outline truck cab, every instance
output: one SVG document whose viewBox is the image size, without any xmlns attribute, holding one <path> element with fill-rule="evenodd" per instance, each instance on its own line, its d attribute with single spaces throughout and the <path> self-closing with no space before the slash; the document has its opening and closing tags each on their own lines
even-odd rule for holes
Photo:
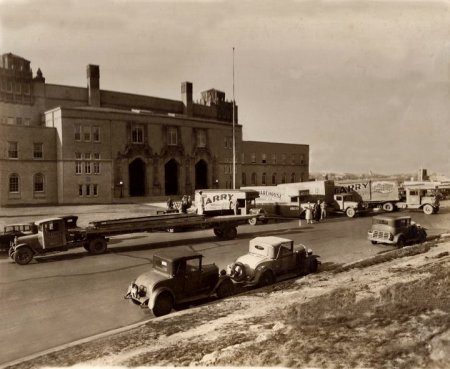
<svg viewBox="0 0 450 369">
<path fill-rule="evenodd" d="M 362 204 L 362 202 L 358 199 L 354 193 L 342 193 L 340 194 L 335 194 L 333 200 L 332 208 L 337 212 L 341 212 L 351 218 L 355 217 L 357 214 L 366 211 Z"/>
<path fill-rule="evenodd" d="M 426 189 L 422 189 L 406 188 L 406 207 L 411 208 L 421 208 L 425 214 L 430 215 L 428 214 L 438 213 L 440 204 L 439 198 L 436 194 Z"/>
</svg>

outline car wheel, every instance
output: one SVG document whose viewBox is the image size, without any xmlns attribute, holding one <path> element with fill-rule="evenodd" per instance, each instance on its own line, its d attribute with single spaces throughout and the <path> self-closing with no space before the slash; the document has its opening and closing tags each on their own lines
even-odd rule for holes
<svg viewBox="0 0 450 369">
<path fill-rule="evenodd" d="M 402 236 L 401 235 L 398 239 L 397 244 L 398 248 L 399 246 L 400 248 L 405 246 L 405 238 Z"/>
<path fill-rule="evenodd" d="M 389 203 L 384 203 L 382 207 L 384 211 L 388 212 L 392 212 L 394 209 L 394 205 L 392 203 L 388 202 Z"/>
<path fill-rule="evenodd" d="M 107 248 L 107 243 L 105 239 L 101 238 L 96 238 L 98 239 L 94 239 L 89 242 L 89 252 L 92 254 L 96 255 L 101 254 L 105 252 Z"/>
<path fill-rule="evenodd" d="M 248 219 L 248 223 L 253 226 L 255 226 L 257 223 L 257 218 L 255 217 L 253 218 Z"/>
<path fill-rule="evenodd" d="M 432 206 L 428 204 L 423 207 L 423 211 L 426 215 L 430 215 L 433 214 L 434 210 L 433 206 Z"/>
<path fill-rule="evenodd" d="M 152 310 L 154 315 L 157 317 L 169 314 L 171 311 L 173 307 L 173 299 L 171 295 L 166 292 L 161 294 L 156 298 L 155 304 Z"/>
<path fill-rule="evenodd" d="M 17 264 L 21 265 L 25 265 L 29 263 L 30 263 L 33 258 L 33 251 L 28 247 L 22 247 L 18 249 L 13 253 L 14 260 Z"/>
<path fill-rule="evenodd" d="M 233 295 L 234 293 L 234 286 L 233 282 L 228 279 L 226 279 L 221 283 L 217 289 L 217 295 L 220 299 L 229 297 Z"/>
<path fill-rule="evenodd" d="M 351 218 L 355 217 L 356 213 L 355 209 L 353 208 L 348 208 L 347 207 L 346 212 L 347 217 L 350 217 Z"/>
<path fill-rule="evenodd" d="M 260 278 L 259 282 L 259 286 L 261 287 L 270 285 L 274 283 L 276 281 L 272 272 L 268 270 L 269 271 L 265 271 Z"/>
<path fill-rule="evenodd" d="M 370 242 L 374 245 L 375 245 L 379 242 L 372 240 L 371 240 Z"/>
</svg>

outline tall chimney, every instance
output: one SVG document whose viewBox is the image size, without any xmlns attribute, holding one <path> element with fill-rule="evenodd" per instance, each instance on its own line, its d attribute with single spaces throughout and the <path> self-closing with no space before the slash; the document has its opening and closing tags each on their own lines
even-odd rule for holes
<svg viewBox="0 0 450 369">
<path fill-rule="evenodd" d="M 191 82 L 183 82 L 181 86 L 181 91 L 183 106 L 183 114 L 189 116 L 193 116 L 193 86 Z"/>
<path fill-rule="evenodd" d="M 88 102 L 89 106 L 100 107 L 100 90 L 99 86 L 100 78 L 99 65 L 93 65 L 89 64 L 87 67 L 87 73 L 88 95 Z"/>
</svg>

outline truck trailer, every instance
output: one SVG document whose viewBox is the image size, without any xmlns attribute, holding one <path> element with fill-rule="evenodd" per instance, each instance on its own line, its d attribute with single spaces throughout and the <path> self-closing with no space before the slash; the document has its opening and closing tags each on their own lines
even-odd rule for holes
<svg viewBox="0 0 450 369">
<path fill-rule="evenodd" d="M 20 265 L 25 265 L 31 262 L 35 256 L 56 252 L 66 251 L 73 248 L 83 247 L 91 254 L 100 254 L 106 252 L 109 236 L 140 232 L 154 232 L 172 230 L 182 230 L 213 229 L 215 235 L 221 239 L 234 239 L 237 235 L 237 225 L 247 223 L 249 219 L 259 216 L 253 214 L 241 215 L 209 216 L 194 214 L 163 214 L 129 218 L 125 218 L 90 222 L 87 227 L 77 227 L 77 216 L 56 217 L 42 220 L 35 222 L 37 233 L 16 237 L 9 250 L 9 257 Z"/>
</svg>

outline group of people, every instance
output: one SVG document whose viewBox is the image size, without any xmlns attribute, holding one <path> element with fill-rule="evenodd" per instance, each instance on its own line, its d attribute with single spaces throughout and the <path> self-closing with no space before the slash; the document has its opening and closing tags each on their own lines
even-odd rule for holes
<svg viewBox="0 0 450 369">
<path fill-rule="evenodd" d="M 192 206 L 192 203 L 191 196 L 183 195 L 182 199 L 181 200 L 180 208 L 178 209 L 181 213 L 185 213 L 186 214 L 188 209 Z M 175 209 L 175 205 L 172 199 L 170 197 L 167 201 L 167 207 L 169 211 L 173 210 L 177 211 Z"/>
<path fill-rule="evenodd" d="M 306 222 L 307 224 L 311 224 L 315 222 L 318 222 L 325 219 L 327 215 L 326 209 L 326 205 L 325 201 L 324 201 L 317 200 L 317 202 L 313 204 L 309 203 L 309 201 L 305 209 L 305 216 Z"/>
</svg>

